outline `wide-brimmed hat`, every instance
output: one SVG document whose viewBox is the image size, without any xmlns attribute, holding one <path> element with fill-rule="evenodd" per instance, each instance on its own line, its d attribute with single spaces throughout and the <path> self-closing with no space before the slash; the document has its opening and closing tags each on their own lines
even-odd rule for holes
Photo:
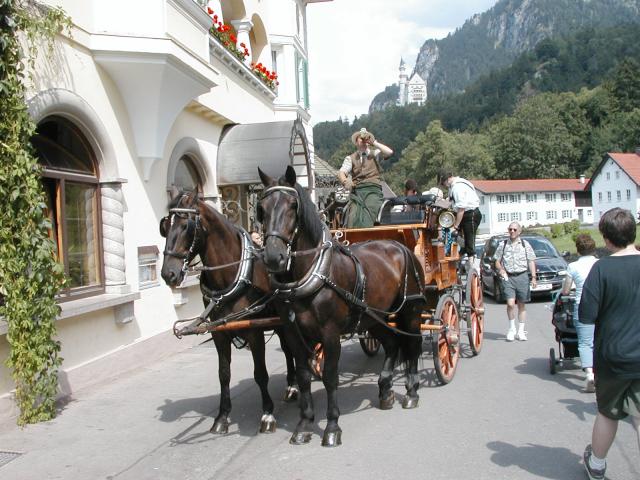
<svg viewBox="0 0 640 480">
<path fill-rule="evenodd" d="M 364 127 L 358 131 L 354 133 L 353 134 L 351 138 L 353 144 L 357 145 L 357 139 L 360 137 L 364 139 L 365 140 L 369 139 L 371 144 L 375 141 L 375 137 L 372 133 L 367 131 Z"/>
</svg>

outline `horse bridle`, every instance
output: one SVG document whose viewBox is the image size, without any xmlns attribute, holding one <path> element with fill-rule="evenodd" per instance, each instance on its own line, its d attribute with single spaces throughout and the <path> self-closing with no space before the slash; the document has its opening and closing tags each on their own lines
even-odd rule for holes
<svg viewBox="0 0 640 480">
<path fill-rule="evenodd" d="M 168 217 L 170 222 L 169 229 L 173 226 L 176 215 L 187 214 L 187 220 L 195 222 L 195 225 L 193 237 L 191 245 L 187 253 L 182 253 L 166 249 L 166 242 L 165 245 L 165 250 L 163 251 L 163 255 L 181 259 L 183 259 L 183 264 L 181 271 L 185 276 L 188 271 L 190 263 L 195 256 L 195 252 L 198 244 L 201 231 L 200 214 L 198 209 L 194 208 L 185 208 L 178 207 L 169 209 L 169 215 Z M 195 215 L 195 219 L 192 221 L 190 215 Z M 179 201 L 178 206 L 182 200 L 183 196 Z"/>
<path fill-rule="evenodd" d="M 296 189 L 292 187 L 282 186 L 273 186 L 264 190 L 264 191 L 260 199 L 260 202 L 270 195 L 279 192 L 292 197 L 296 198 L 296 207 L 295 212 L 297 221 L 296 222 L 296 226 L 291 236 L 288 238 L 281 234 L 280 232 L 274 231 L 263 232 L 264 243 L 266 246 L 266 242 L 269 237 L 275 237 L 281 240 L 287 247 L 287 260 L 286 271 L 290 270 L 292 259 L 292 247 L 297 237 L 299 228 L 299 218 L 300 200 L 299 195 Z"/>
</svg>

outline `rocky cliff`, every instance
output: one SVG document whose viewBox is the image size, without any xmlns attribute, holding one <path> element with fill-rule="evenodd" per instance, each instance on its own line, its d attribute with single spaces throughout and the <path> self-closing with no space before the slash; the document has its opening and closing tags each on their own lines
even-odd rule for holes
<svg viewBox="0 0 640 480">
<path fill-rule="evenodd" d="M 541 40 L 548 37 L 563 36 L 588 26 L 605 27 L 640 21 L 640 0 L 499 0 L 492 8 L 485 12 L 472 17 L 453 33 L 441 40 L 426 39 L 418 56 L 414 70 L 427 82 L 429 97 L 463 91 L 471 82 L 495 69 L 508 66 L 517 55 L 533 48 Z M 384 105 L 378 101 L 379 93 L 371 104 L 370 111 L 383 109 Z M 388 106 L 390 100 L 384 96 Z"/>
</svg>

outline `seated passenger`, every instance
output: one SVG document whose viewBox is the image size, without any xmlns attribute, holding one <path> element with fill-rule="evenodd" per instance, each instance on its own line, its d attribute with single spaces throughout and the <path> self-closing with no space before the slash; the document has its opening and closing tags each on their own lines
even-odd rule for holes
<svg viewBox="0 0 640 480">
<path fill-rule="evenodd" d="M 348 227 L 364 228 L 373 226 L 383 201 L 383 197 L 380 177 L 381 171 L 379 163 L 393 154 L 392 150 L 387 146 L 376 141 L 374 136 L 364 128 L 352 134 L 352 141 L 356 146 L 358 150 L 345 158 L 338 174 L 339 180 L 350 193 L 349 200 L 346 225 Z"/>
</svg>

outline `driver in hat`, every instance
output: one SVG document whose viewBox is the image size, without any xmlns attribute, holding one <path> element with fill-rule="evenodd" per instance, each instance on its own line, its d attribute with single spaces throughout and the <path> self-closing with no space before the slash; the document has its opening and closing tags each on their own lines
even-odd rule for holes
<svg viewBox="0 0 640 480">
<path fill-rule="evenodd" d="M 347 227 L 359 227 L 364 228 L 373 226 L 383 201 L 381 181 L 381 171 L 379 163 L 393 154 L 392 150 L 387 146 L 377 141 L 372 133 L 363 128 L 353 134 L 351 138 L 357 150 L 345 158 L 338 174 L 339 180 L 346 189 L 351 192 L 346 217 Z"/>
</svg>

